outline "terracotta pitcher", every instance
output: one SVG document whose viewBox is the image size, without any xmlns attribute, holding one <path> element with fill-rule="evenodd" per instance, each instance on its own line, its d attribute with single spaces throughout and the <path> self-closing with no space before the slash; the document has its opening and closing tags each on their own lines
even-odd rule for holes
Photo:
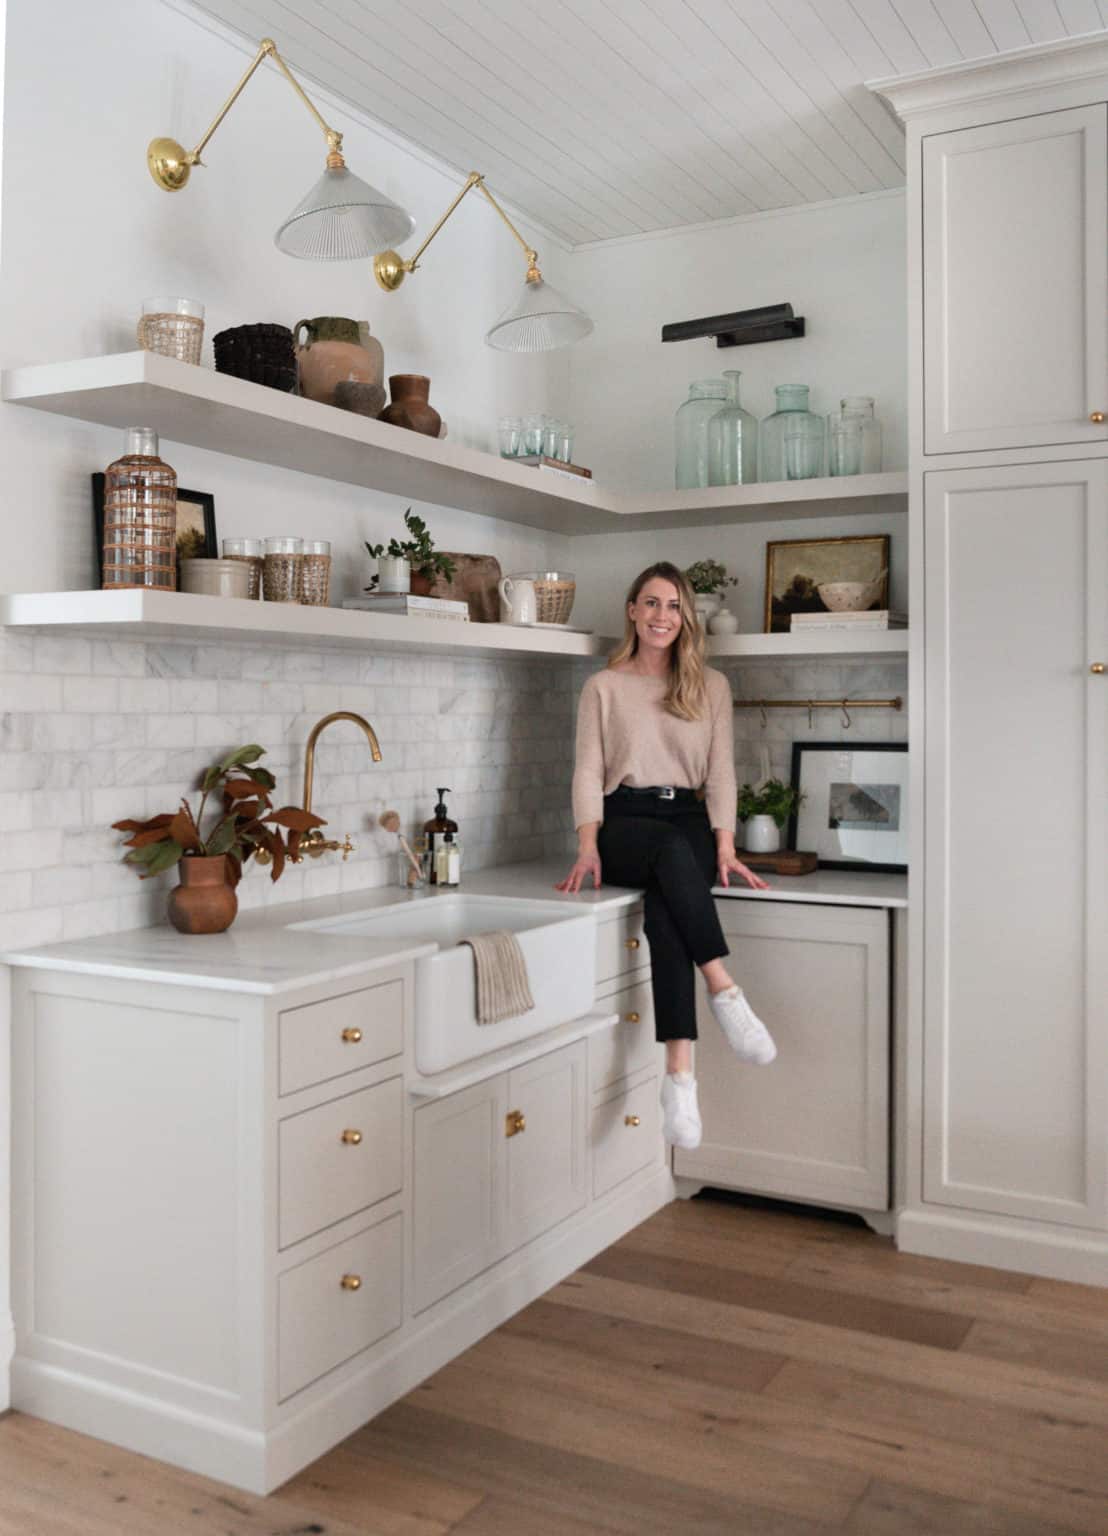
<svg viewBox="0 0 1108 1536">
<path fill-rule="evenodd" d="M 379 415 L 379 420 L 432 436 L 439 436 L 441 424 L 439 413 L 428 403 L 430 380 L 425 376 L 408 374 L 392 375 L 389 380 L 391 398 L 390 403 Z"/>
<path fill-rule="evenodd" d="M 193 856 L 182 858 L 178 865 L 180 884 L 170 892 L 168 907 L 169 920 L 176 930 L 189 935 L 212 934 L 227 930 L 238 911 L 237 896 L 228 878 L 228 865 L 225 856 L 208 857 Z"/>
<path fill-rule="evenodd" d="M 327 404 L 334 404 L 336 386 L 342 382 L 381 387 L 383 396 L 384 353 L 380 342 L 370 335 L 368 323 L 342 317 L 322 316 L 299 321 L 294 329 L 302 396 Z"/>
</svg>

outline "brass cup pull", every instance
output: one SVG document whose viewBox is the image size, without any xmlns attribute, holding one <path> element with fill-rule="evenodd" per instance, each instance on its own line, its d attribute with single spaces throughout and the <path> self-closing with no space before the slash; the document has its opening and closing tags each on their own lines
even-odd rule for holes
<svg viewBox="0 0 1108 1536">
<path fill-rule="evenodd" d="M 343 1289 L 349 1291 L 356 1291 L 360 1289 L 362 1284 L 362 1280 L 360 1276 L 355 1274 L 344 1274 L 341 1279 L 340 1284 Z"/>
<path fill-rule="evenodd" d="M 361 1131 L 356 1129 L 345 1129 L 341 1135 L 341 1141 L 345 1144 L 355 1146 L 360 1145 L 363 1139 L 363 1135 Z"/>
<path fill-rule="evenodd" d="M 1105 413 L 1102 411 L 1092 411 L 1089 416 L 1090 422 L 1097 425 L 1105 423 Z"/>
<path fill-rule="evenodd" d="M 633 1011 L 625 1014 L 623 1019 L 626 1023 L 634 1025 L 640 1023 L 640 1013 Z"/>
<path fill-rule="evenodd" d="M 638 950 L 641 946 L 640 938 L 634 937 L 626 939 L 625 944 L 626 948 L 633 951 Z"/>
<path fill-rule="evenodd" d="M 526 1127 L 525 1114 L 519 1110 L 513 1110 L 506 1115 L 505 1132 L 506 1137 L 512 1137 L 525 1131 Z"/>
<path fill-rule="evenodd" d="M 341 1037 L 344 1042 L 349 1043 L 360 1043 L 364 1037 L 361 1028 L 351 1027 L 343 1029 Z"/>
<path fill-rule="evenodd" d="M 1090 664 L 1090 673 L 1094 675 L 1103 675 L 1108 668 L 1104 662 L 1094 662 Z"/>
<path fill-rule="evenodd" d="M 636 1115 L 625 1115 L 625 1125 L 629 1127 L 638 1127 L 641 1123 L 640 1117 Z"/>
</svg>

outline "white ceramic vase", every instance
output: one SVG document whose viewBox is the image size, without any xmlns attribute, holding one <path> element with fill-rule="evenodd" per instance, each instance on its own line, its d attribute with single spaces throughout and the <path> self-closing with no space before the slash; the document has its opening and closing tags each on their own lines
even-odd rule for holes
<svg viewBox="0 0 1108 1536">
<path fill-rule="evenodd" d="M 738 632 L 739 622 L 736 616 L 726 607 L 722 607 L 709 618 L 707 625 L 708 632 L 714 635 L 730 635 Z"/>
<path fill-rule="evenodd" d="M 411 568 L 408 558 L 382 555 L 378 559 L 378 589 L 380 593 L 407 594 L 410 590 Z"/>
<path fill-rule="evenodd" d="M 754 853 L 773 853 L 780 849 L 780 830 L 774 818 L 767 814 L 758 814 L 748 818 L 745 823 L 744 844 L 745 850 Z"/>
<path fill-rule="evenodd" d="M 717 593 L 695 593 L 694 598 L 694 605 L 702 627 L 707 628 L 708 622 L 719 610 L 722 602 L 721 596 Z"/>
</svg>

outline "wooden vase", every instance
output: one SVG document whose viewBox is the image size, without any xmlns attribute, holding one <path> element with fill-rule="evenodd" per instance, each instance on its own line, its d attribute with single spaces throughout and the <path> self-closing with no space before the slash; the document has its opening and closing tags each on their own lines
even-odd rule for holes
<svg viewBox="0 0 1108 1536">
<path fill-rule="evenodd" d="M 211 934 L 225 931 L 233 922 L 238 910 L 237 896 L 228 879 L 228 867 L 225 855 L 211 857 L 189 856 L 182 858 L 178 865 L 180 883 L 169 895 L 168 918 L 177 931 L 190 935 Z"/>
<path fill-rule="evenodd" d="M 428 402 L 430 380 L 426 376 L 403 374 L 390 376 L 390 404 L 380 413 L 379 420 L 434 437 L 438 435 L 441 425 L 441 416 Z"/>
</svg>

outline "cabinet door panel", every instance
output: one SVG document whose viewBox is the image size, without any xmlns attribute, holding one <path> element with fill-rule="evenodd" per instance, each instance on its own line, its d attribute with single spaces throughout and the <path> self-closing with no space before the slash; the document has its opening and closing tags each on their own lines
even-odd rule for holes
<svg viewBox="0 0 1108 1536">
<path fill-rule="evenodd" d="M 736 898 L 716 900 L 737 979 L 778 1042 L 778 1058 L 767 1068 L 740 1062 L 730 1050 L 700 993 L 696 1066 L 704 1134 L 700 1149 L 674 1153 L 674 1173 L 712 1184 L 806 1200 L 881 1209 L 888 1205 L 889 1031 L 888 917 L 886 911 L 787 903 L 777 907 Z"/>
<path fill-rule="evenodd" d="M 507 1140 L 505 1252 L 512 1251 L 581 1208 L 587 1199 L 585 1103 L 586 1099 L 587 1041 L 580 1041 L 514 1070 L 508 1075 L 508 1111 L 519 1110 L 525 1116 L 525 1129 Z"/>
<path fill-rule="evenodd" d="M 1108 440 L 1108 424 L 1091 424 L 1090 411 L 1108 412 L 1108 338 L 1105 309 L 1108 250 L 1106 203 L 1108 107 L 1095 105 L 930 136 L 923 140 L 925 396 L 925 450 L 926 454 Z"/>
<path fill-rule="evenodd" d="M 504 1075 L 417 1109 L 414 1114 L 413 1245 L 414 1311 L 421 1311 L 495 1262 L 501 1253 L 502 1164 L 506 1107 Z"/>
<path fill-rule="evenodd" d="M 925 1199 L 985 1211 L 1097 1227 L 1105 1220 L 1106 1096 L 1108 1089 L 1108 847 L 1104 811 L 1108 780 L 1108 677 L 1090 673 L 1093 660 L 1108 661 L 1108 463 L 1095 461 L 950 472 L 926 476 L 925 553 L 926 609 L 925 1152 Z"/>
</svg>

